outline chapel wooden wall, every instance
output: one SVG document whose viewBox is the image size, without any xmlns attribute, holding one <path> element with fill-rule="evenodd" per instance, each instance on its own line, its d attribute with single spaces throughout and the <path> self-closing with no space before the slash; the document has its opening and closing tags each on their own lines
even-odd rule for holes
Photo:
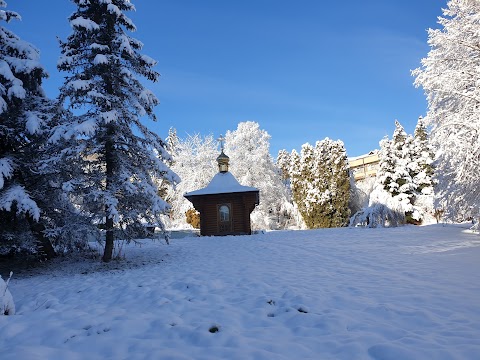
<svg viewBox="0 0 480 360">
<path fill-rule="evenodd" d="M 251 229 L 250 214 L 259 202 L 258 192 L 245 192 L 241 193 L 233 193 L 193 196 L 189 199 L 193 204 L 196 210 L 200 212 L 200 233 L 202 236 L 223 235 L 230 235 L 251 234 Z M 218 206 L 222 204 L 230 204 L 231 208 L 231 231 L 225 232 L 221 232 L 219 228 L 219 215 Z"/>
</svg>

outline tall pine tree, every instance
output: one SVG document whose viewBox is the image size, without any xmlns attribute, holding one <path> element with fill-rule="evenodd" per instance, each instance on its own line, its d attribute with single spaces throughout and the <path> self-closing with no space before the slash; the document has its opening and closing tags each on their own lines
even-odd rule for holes
<svg viewBox="0 0 480 360">
<path fill-rule="evenodd" d="M 31 44 L 22 40 L 15 34 L 3 26 L 0 26 L 0 224 L 0 253 L 20 251 L 36 252 L 39 250 L 49 257 L 54 256 L 54 250 L 44 233 L 45 227 L 40 221 L 45 219 L 45 213 L 41 203 L 48 203 L 47 194 L 42 193 L 42 179 L 36 168 L 39 158 L 42 136 L 46 130 L 51 104 L 45 96 L 41 86 L 42 79 L 48 76 L 39 61 L 39 51 Z M 6 10 L 0 10 L 0 21 L 8 23 L 12 19 L 21 19 L 18 13 Z M 0 0 L 0 9 L 7 6 L 5 1 Z"/>
<path fill-rule="evenodd" d="M 60 43 L 62 55 L 58 63 L 58 69 L 68 73 L 60 90 L 60 100 L 74 111 L 75 116 L 67 117 L 56 129 L 54 139 L 63 142 L 67 146 L 62 153 L 64 160 L 76 162 L 83 173 L 66 181 L 63 187 L 97 223 L 105 223 L 106 237 L 103 260 L 108 261 L 112 258 L 114 243 L 114 229 L 122 229 L 126 236 L 133 236 L 144 231 L 143 223 L 155 224 L 163 228 L 159 215 L 166 212 L 169 206 L 157 193 L 152 177 L 167 179 L 172 184 L 180 180 L 164 163 L 170 159 L 163 140 L 147 128 L 140 120 L 144 115 L 155 121 L 154 106 L 158 105 L 158 100 L 153 93 L 144 87 L 136 77 L 140 76 L 155 82 L 160 75 L 153 69 L 156 61 L 140 53 L 143 44 L 126 33 L 136 31 L 135 25 L 124 13 L 135 9 L 130 0 L 71 0 L 78 8 L 69 18 L 73 31 L 66 41 Z"/>
<path fill-rule="evenodd" d="M 433 164 L 434 158 L 434 153 L 430 144 L 428 132 L 423 118 L 419 117 L 414 133 L 413 150 L 413 160 L 416 164 L 413 178 L 416 193 L 420 195 L 433 195 L 433 188 L 436 182 L 433 178 L 434 174 L 434 168 Z"/>
<path fill-rule="evenodd" d="M 382 166 L 388 166 L 388 170 L 383 174 L 384 178 L 382 180 L 385 189 L 393 195 L 391 196 L 396 196 L 403 194 L 410 199 L 412 198 L 415 188 L 412 177 L 414 171 L 412 168 L 412 146 L 413 138 L 406 133 L 402 125 L 396 119 L 395 124 L 395 129 L 391 141 L 386 142 L 382 148 L 383 153 L 381 155 Z"/>
</svg>

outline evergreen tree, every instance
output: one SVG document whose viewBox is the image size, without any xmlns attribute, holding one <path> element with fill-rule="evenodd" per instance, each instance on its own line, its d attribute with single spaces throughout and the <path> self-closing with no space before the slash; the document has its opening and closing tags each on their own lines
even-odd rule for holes
<svg viewBox="0 0 480 360">
<path fill-rule="evenodd" d="M 433 189 L 435 182 L 433 178 L 434 174 L 434 166 L 433 168 L 434 154 L 430 144 L 429 137 L 425 123 L 422 117 L 419 117 L 414 134 L 413 150 L 414 162 L 416 163 L 416 167 L 413 178 L 415 186 L 415 190 L 418 195 L 433 195 Z"/>
<path fill-rule="evenodd" d="M 301 195 L 305 193 L 304 187 L 306 182 L 302 175 L 302 164 L 300 155 L 294 148 L 290 154 L 288 171 L 290 186 L 290 191 L 293 204 L 294 212 L 296 220 L 298 227 L 303 228 L 307 227 L 302 215 L 300 207 L 303 203 L 303 196 Z"/>
<path fill-rule="evenodd" d="M 289 153 L 284 149 L 283 149 L 278 152 L 276 163 L 277 167 L 279 168 L 281 172 L 282 180 L 287 184 L 290 178 L 289 170 L 291 157 Z"/>
<path fill-rule="evenodd" d="M 387 165 L 388 163 L 389 171 L 385 172 L 383 180 L 384 189 L 390 192 L 394 197 L 404 193 L 407 198 L 412 199 L 415 187 L 414 186 L 412 177 L 413 171 L 412 166 L 412 146 L 413 138 L 407 134 L 401 124 L 396 119 L 395 124 L 395 130 L 390 142 L 383 144 L 389 147 L 388 151 L 386 148 L 382 155 L 386 155 L 384 160 Z"/>
<path fill-rule="evenodd" d="M 297 224 L 297 228 L 306 229 L 307 227 L 298 206 L 299 201 L 298 203 L 295 199 L 295 195 L 301 193 L 300 189 L 301 183 L 301 171 L 300 169 L 301 165 L 300 160 L 300 156 L 295 149 L 290 153 L 289 160 L 288 169 L 289 181 L 288 179 L 289 185 L 289 194 L 293 207 L 293 215 Z M 292 189 L 295 187 L 298 188 L 296 192 Z"/>
<path fill-rule="evenodd" d="M 433 183 L 431 176 L 433 172 L 432 163 L 432 153 L 428 141 L 428 135 L 422 119 L 420 117 L 415 132 L 415 138 L 407 134 L 399 122 L 395 120 L 395 130 L 390 141 L 387 136 L 380 143 L 381 149 L 379 153 L 380 163 L 373 191 L 370 196 L 368 208 L 362 210 L 352 218 L 351 223 L 361 222 L 373 227 L 380 226 L 395 226 L 405 222 L 419 224 L 428 214 L 433 212 Z"/>
<path fill-rule="evenodd" d="M 292 165 L 298 169 L 291 168 L 291 177 L 293 198 L 308 228 L 333 227 L 339 227 L 347 224 L 350 213 L 348 204 L 350 199 L 350 179 L 348 169 L 348 163 L 345 149 L 342 141 L 333 141 L 327 138 L 321 141 L 317 141 L 314 147 L 307 143 L 302 146 L 300 157 L 292 151 Z M 293 164 L 298 162 L 298 167 Z"/>
<path fill-rule="evenodd" d="M 44 233 L 45 209 L 41 206 L 50 200 L 45 192 L 44 181 L 36 169 L 41 149 L 42 137 L 47 127 L 52 104 L 45 96 L 41 86 L 42 78 L 48 76 L 39 61 L 39 51 L 29 43 L 22 40 L 15 34 L 3 26 L 0 26 L 0 224 L 0 253 L 20 251 L 35 252 L 39 251 L 48 257 L 55 256 L 54 250 Z M 8 22 L 13 19 L 21 19 L 18 13 L 6 10 L 0 10 L 0 22 Z M 5 8 L 8 4 L 0 0 L 0 8 Z"/>
<path fill-rule="evenodd" d="M 421 67 L 412 72 L 415 77 L 415 85 L 423 87 L 428 100 L 428 112 L 424 123 L 431 127 L 431 140 L 436 149 L 435 175 L 439 183 L 436 187 L 436 208 L 445 210 L 445 215 L 454 220 L 461 220 L 478 215 L 480 211 L 480 123 L 479 119 L 480 111 L 480 73 L 478 69 L 478 60 L 480 56 L 480 23 L 478 14 L 480 13 L 480 2 L 469 0 L 449 0 L 442 16 L 438 18 L 441 29 L 428 29 L 428 42 L 431 48 L 426 58 L 422 59 Z"/>
<path fill-rule="evenodd" d="M 405 196 L 398 197 L 394 196 L 399 194 L 400 187 L 396 180 L 400 178 L 397 174 L 398 159 L 395 155 L 395 147 L 393 139 L 391 141 L 387 136 L 380 141 L 379 162 L 379 167 L 369 199 L 368 206 L 354 214 L 350 221 L 350 226 L 358 226 L 358 225 L 375 228 L 375 227 L 398 226 L 405 223 L 405 204 L 399 200 Z M 397 144 L 402 139 L 406 139 L 406 135 L 401 127 L 396 125 L 397 139 Z M 409 212 L 411 204 L 407 196 L 406 202 Z M 402 174 L 405 175 L 405 169 L 402 169 Z M 397 154 L 399 153 L 397 148 Z"/>
<path fill-rule="evenodd" d="M 78 164 L 76 168 L 82 171 L 73 178 L 64 178 L 62 186 L 69 194 L 96 223 L 104 223 L 106 234 L 105 248 L 103 260 L 108 261 L 112 258 L 114 243 L 114 229 L 122 229 L 127 237 L 145 233 L 144 223 L 156 225 L 164 229 L 159 215 L 168 211 L 169 206 L 157 193 L 152 177 L 167 179 L 172 184 L 178 182 L 178 177 L 164 164 L 171 158 L 165 149 L 166 143 L 142 124 L 141 117 L 146 116 L 155 121 L 153 110 L 158 101 L 154 94 L 143 86 L 136 76 L 141 76 L 155 82 L 159 75 L 153 68 L 157 61 L 139 53 L 144 44 L 128 35 L 126 31 L 136 31 L 135 25 L 124 13 L 136 9 L 129 0 L 71 0 L 78 8 L 69 18 L 73 31 L 66 42 L 60 42 L 62 56 L 58 63 L 58 69 L 68 73 L 60 90 L 60 101 L 75 111 L 75 115 L 66 117 L 56 128 L 51 140 L 64 144 L 65 148 L 61 153 L 62 161 Z"/>
<path fill-rule="evenodd" d="M 405 211 L 407 222 L 414 222 L 418 221 L 418 215 L 414 211 L 413 205 L 415 200 L 415 195 L 416 187 L 413 179 L 417 166 L 413 154 L 413 137 L 407 134 L 401 124 L 395 119 L 395 129 L 391 140 L 383 145 L 390 148 L 381 151 L 381 156 L 387 157 L 383 161 L 388 164 L 389 171 L 380 174 L 380 180 L 385 190 L 389 192 L 396 200 L 402 204 Z"/>
<path fill-rule="evenodd" d="M 292 151 L 291 156 L 290 167 L 291 187 L 294 204 L 296 204 L 299 211 L 307 227 L 310 227 L 309 215 L 310 205 L 307 201 L 307 192 L 312 181 L 311 170 L 313 163 L 314 156 L 313 153 L 313 147 L 308 143 L 304 143 L 301 148 L 300 154 L 295 150 Z"/>
<path fill-rule="evenodd" d="M 347 225 L 350 214 L 349 205 L 351 193 L 351 181 L 348 169 L 348 160 L 345 147 L 342 141 L 336 141 L 324 139 L 325 147 L 323 154 L 326 159 L 325 162 L 330 178 L 328 190 L 330 198 L 328 202 L 329 207 L 323 207 L 324 211 L 324 216 L 327 220 L 328 227 L 339 227 Z"/>
<path fill-rule="evenodd" d="M 167 138 L 165 139 L 167 152 L 172 156 L 164 162 L 168 165 L 171 169 L 174 162 L 174 158 L 177 156 L 179 144 L 179 139 L 175 128 L 171 127 L 169 129 Z M 170 183 L 169 179 L 162 176 L 160 177 L 153 176 L 154 182 L 158 189 L 157 194 L 163 199 L 167 199 L 170 189 L 174 188 L 175 184 Z M 170 203 L 168 199 L 167 202 Z"/>
<path fill-rule="evenodd" d="M 168 133 L 168 137 L 167 135 L 166 141 L 167 147 L 166 145 L 167 150 L 172 157 L 173 158 L 175 157 L 178 151 L 179 143 L 180 141 L 177 134 L 177 130 L 175 128 L 171 127 L 170 126 Z"/>
<path fill-rule="evenodd" d="M 412 171 L 412 178 L 414 185 L 414 206 L 420 215 L 419 221 L 422 221 L 426 218 L 431 217 L 434 213 L 434 188 L 436 181 L 434 178 L 434 169 L 433 164 L 434 158 L 434 154 L 430 144 L 429 134 L 425 125 L 423 118 L 419 117 L 415 130 L 412 146 L 412 163 L 411 167 Z"/>
<path fill-rule="evenodd" d="M 290 154 L 290 158 L 288 172 L 289 176 L 291 180 L 291 184 L 292 190 L 294 194 L 297 194 L 301 193 L 301 179 L 302 181 L 301 172 L 301 159 L 300 155 L 294 148 Z M 293 188 L 296 187 L 295 191 Z M 303 150 L 303 145 L 302 148 Z"/>
<path fill-rule="evenodd" d="M 398 185 L 393 180 L 396 164 L 393 157 L 391 141 L 389 139 L 386 135 L 379 143 L 380 147 L 379 156 L 379 162 L 378 169 L 376 177 L 377 181 L 376 182 L 381 185 L 382 189 L 389 192 L 389 193 L 393 193 Z M 392 184 L 392 188 L 391 189 L 390 184 Z"/>
</svg>

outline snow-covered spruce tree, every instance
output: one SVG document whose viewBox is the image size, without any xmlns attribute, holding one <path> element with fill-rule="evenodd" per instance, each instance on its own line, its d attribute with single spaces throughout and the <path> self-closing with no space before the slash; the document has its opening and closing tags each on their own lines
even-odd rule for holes
<svg viewBox="0 0 480 360">
<path fill-rule="evenodd" d="M 193 135 L 189 135 L 184 139 L 176 138 L 176 143 L 174 153 L 173 162 L 170 168 L 183 180 L 177 186 L 168 188 L 166 200 L 171 204 L 171 210 L 170 215 L 173 227 L 183 227 L 187 225 L 187 220 L 186 213 L 194 207 L 183 195 L 187 192 L 205 187 L 211 180 L 217 171 L 216 157 L 218 156 L 217 143 L 213 135 L 202 136 L 198 134 Z M 192 215 L 191 211 L 188 216 Z"/>
<path fill-rule="evenodd" d="M 386 137 L 380 141 L 379 161 L 379 167 L 372 190 L 369 196 L 368 206 L 355 213 L 350 220 L 350 226 L 361 226 L 374 228 L 379 227 L 393 227 L 401 225 L 405 223 L 405 211 L 404 204 L 398 199 L 404 199 L 410 211 L 411 204 L 408 197 L 395 197 L 392 192 L 392 188 L 397 194 L 398 184 L 394 181 L 397 163 L 394 153 L 394 148 L 393 141 Z M 387 182 L 388 186 L 384 186 Z"/>
<path fill-rule="evenodd" d="M 180 140 L 178 137 L 176 128 L 170 127 L 168 133 L 168 135 L 166 139 L 166 148 L 173 159 L 177 153 L 179 145 Z"/>
<path fill-rule="evenodd" d="M 433 188 L 436 182 L 433 178 L 434 174 L 434 168 L 433 164 L 434 158 L 434 153 L 429 140 L 429 135 L 424 121 L 422 117 L 419 117 L 414 133 L 413 152 L 414 161 L 417 167 L 415 168 L 413 180 L 415 185 L 416 194 L 433 195 Z"/>
<path fill-rule="evenodd" d="M 480 54 L 480 2 L 473 0 L 450 0 L 439 21 L 442 29 L 428 29 L 429 44 L 431 49 L 426 58 L 422 59 L 421 66 L 412 72 L 415 77 L 415 86 L 423 88 L 428 100 L 428 112 L 424 122 L 431 127 L 431 141 L 436 150 L 435 175 L 438 182 L 436 189 L 436 208 L 444 210 L 447 217 L 453 220 L 461 220 L 478 215 L 480 211 L 480 100 L 480 72 L 478 71 Z"/>
<path fill-rule="evenodd" d="M 73 114 L 57 103 L 53 107 L 48 130 L 43 133 L 45 139 L 42 143 L 38 172 L 41 176 L 36 185 L 37 191 L 45 196 L 38 200 L 43 211 L 41 216 L 42 224 L 46 226 L 44 232 L 58 253 L 65 253 L 88 249 L 88 241 L 99 240 L 99 228 L 91 220 L 91 214 L 83 210 L 83 199 L 70 193 L 73 184 L 81 182 L 85 174 L 85 163 L 81 157 L 73 156 L 75 147 L 77 143 L 74 137 L 58 139 L 59 132 L 65 134 L 63 126 L 67 119 L 73 122 Z"/>
<path fill-rule="evenodd" d="M 307 200 L 307 194 L 313 180 L 311 168 L 313 166 L 314 158 L 314 150 L 310 143 L 304 143 L 301 148 L 300 155 L 296 150 L 292 150 L 290 161 L 290 170 L 289 170 L 292 194 L 293 200 L 299 211 L 306 226 L 310 227 L 309 223 L 306 219 L 311 212 L 310 209 L 310 204 Z"/>
<path fill-rule="evenodd" d="M 396 119 L 395 124 L 395 129 L 391 141 L 384 145 L 391 147 L 388 149 L 384 149 L 381 156 L 385 156 L 384 161 L 390 168 L 383 174 L 382 183 L 384 185 L 384 189 L 391 193 L 393 197 L 404 193 L 410 200 L 412 198 L 415 186 L 414 187 L 412 176 L 412 148 L 413 138 L 407 134 L 401 124 Z"/>
<path fill-rule="evenodd" d="M 302 167 L 301 157 L 299 153 L 295 149 L 294 148 L 290 154 L 290 159 L 289 163 L 288 174 L 290 179 L 292 192 L 293 192 L 294 200 L 296 202 L 295 196 L 300 195 L 304 192 L 302 191 L 303 187 L 303 182 L 302 171 L 301 167 Z M 294 191 L 294 186 L 296 188 Z M 303 150 L 303 145 L 302 148 Z"/>
<path fill-rule="evenodd" d="M 139 82 L 137 75 L 156 82 L 159 75 L 153 68 L 156 63 L 153 59 L 139 53 L 144 44 L 126 34 L 137 29 L 124 12 L 135 10 L 130 0 L 71 0 L 78 8 L 69 18 L 73 31 L 65 42 L 60 42 L 62 56 L 58 63 L 58 69 L 68 73 L 60 90 L 60 101 L 74 109 L 75 116 L 67 118 L 55 131 L 55 138 L 62 138 L 71 145 L 62 152 L 65 161 L 74 161 L 80 164 L 84 174 L 63 184 L 63 188 L 81 204 L 83 211 L 90 214 L 94 222 L 105 224 L 106 236 L 103 260 L 108 261 L 112 258 L 114 243 L 114 229 L 122 229 L 126 238 L 145 233 L 144 223 L 154 224 L 164 229 L 159 215 L 168 211 L 169 206 L 157 193 L 152 177 L 163 178 L 174 184 L 180 179 L 164 164 L 170 157 L 165 148 L 165 143 L 141 122 L 141 117 L 146 116 L 155 120 L 153 109 L 159 100 Z"/>
<path fill-rule="evenodd" d="M 325 194 L 328 194 L 328 200 L 322 208 L 323 212 L 323 216 L 327 221 L 323 223 L 329 227 L 339 227 L 347 225 L 350 214 L 349 205 L 351 192 L 350 189 L 350 175 L 348 169 L 348 160 L 345 147 L 342 141 L 339 140 L 335 141 L 327 138 L 321 141 L 315 146 L 321 148 L 322 162 L 326 165 L 325 172 L 328 176 L 328 185 Z"/>
<path fill-rule="evenodd" d="M 40 203 L 48 203 L 50 199 L 41 185 L 44 180 L 36 170 L 41 150 L 42 136 L 47 126 L 51 103 L 45 96 L 41 86 L 42 78 L 48 76 L 39 61 L 39 51 L 31 44 L 22 40 L 15 34 L 3 26 L 0 26 L 0 225 L 0 253 L 23 251 L 31 253 L 41 252 L 43 256 L 51 257 L 55 255 L 54 249 L 44 235 L 45 212 Z M 0 10 L 0 23 L 8 22 L 12 19 L 21 19 L 16 12 Z M 0 9 L 8 5 L 0 0 Z"/>
<path fill-rule="evenodd" d="M 417 224 L 430 217 L 433 212 L 433 186 L 434 182 L 431 177 L 433 173 L 432 160 L 432 153 L 428 140 L 428 135 L 421 117 L 415 131 L 415 137 L 408 135 L 398 121 L 395 122 L 395 129 L 392 139 L 384 138 L 380 143 L 381 149 L 379 155 L 380 161 L 374 189 L 370 195 L 369 204 L 367 208 L 360 211 L 352 218 L 351 223 L 361 223 L 372 227 L 381 226 L 395 226 L 407 222 Z M 376 219 L 372 223 L 368 219 Z M 386 216 L 379 216 L 380 213 Z"/>
<path fill-rule="evenodd" d="M 173 162 L 178 150 L 179 139 L 175 128 L 171 127 L 168 132 L 168 136 L 165 140 L 166 144 L 166 150 L 170 155 L 170 159 L 166 159 L 166 164 L 171 168 Z M 158 189 L 157 193 L 161 198 L 166 200 L 170 205 L 170 203 L 167 199 L 167 195 L 170 190 L 170 188 L 175 187 L 175 184 L 171 184 L 168 179 L 162 176 L 160 178 L 153 176 L 154 183 Z M 171 217 L 165 217 L 164 215 L 163 219 L 169 222 Z M 163 224 L 168 227 L 169 224 Z"/>
<path fill-rule="evenodd" d="M 381 152 L 380 169 L 384 169 L 383 162 L 387 163 L 388 170 L 380 173 L 379 180 L 385 190 L 391 194 L 399 202 L 403 205 L 407 222 L 415 222 L 420 221 L 419 214 L 415 210 L 413 206 L 415 199 L 416 186 L 413 179 L 418 166 L 413 155 L 413 146 L 414 140 L 412 136 L 407 134 L 397 119 L 395 122 L 395 129 L 391 141 L 385 142 Z"/>
<path fill-rule="evenodd" d="M 418 210 L 422 217 L 422 221 L 428 217 L 432 218 L 434 211 L 434 188 L 436 181 L 434 178 L 434 168 L 433 164 L 434 158 L 434 153 L 430 144 L 429 135 L 426 127 L 423 118 L 419 117 L 414 134 L 414 139 L 412 145 L 412 167 L 412 178 L 415 189 L 415 194 L 414 205 Z"/>
<path fill-rule="evenodd" d="M 287 184 L 288 184 L 290 177 L 289 171 L 290 167 L 291 157 L 290 153 L 284 149 L 283 149 L 278 152 L 276 163 L 277 167 L 281 170 L 282 179 L 286 185 Z"/>
<path fill-rule="evenodd" d="M 343 142 L 326 139 L 316 142 L 315 147 L 308 144 L 303 144 L 301 152 L 298 171 L 291 172 L 292 190 L 294 199 L 306 224 L 310 228 L 339 227 L 347 225 L 350 213 L 349 209 L 350 191 L 350 179 L 348 169 L 348 163 Z"/>
<path fill-rule="evenodd" d="M 307 227 L 300 210 L 299 203 L 301 206 L 304 202 L 304 198 L 306 183 L 306 179 L 303 177 L 302 172 L 304 173 L 302 167 L 301 157 L 299 153 L 298 153 L 294 148 L 290 154 L 290 158 L 288 170 L 290 190 L 290 195 L 292 199 L 294 210 L 294 214 L 297 224 L 298 228 L 306 229 Z"/>
<path fill-rule="evenodd" d="M 276 169 L 269 151 L 270 141 L 270 135 L 255 122 L 249 121 L 239 123 L 236 130 L 226 132 L 225 152 L 230 158 L 230 171 L 242 185 L 257 187 L 260 191 L 260 203 L 251 214 L 253 229 L 276 229 L 294 226 L 293 206 L 288 199 L 288 195 L 279 173 Z"/>
</svg>

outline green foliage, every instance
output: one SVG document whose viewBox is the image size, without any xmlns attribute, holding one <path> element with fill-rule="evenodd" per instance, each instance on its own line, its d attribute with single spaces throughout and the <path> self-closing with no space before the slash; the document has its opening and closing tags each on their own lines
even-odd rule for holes
<svg viewBox="0 0 480 360">
<path fill-rule="evenodd" d="M 348 206 L 350 198 L 350 181 L 348 171 L 348 163 L 345 149 L 342 141 L 333 141 L 327 138 L 316 143 L 314 147 L 307 143 L 303 145 L 300 156 L 294 151 L 291 155 L 291 166 L 290 170 L 293 198 L 308 228 L 318 228 L 341 227 L 347 224 L 350 213 Z"/>
</svg>

